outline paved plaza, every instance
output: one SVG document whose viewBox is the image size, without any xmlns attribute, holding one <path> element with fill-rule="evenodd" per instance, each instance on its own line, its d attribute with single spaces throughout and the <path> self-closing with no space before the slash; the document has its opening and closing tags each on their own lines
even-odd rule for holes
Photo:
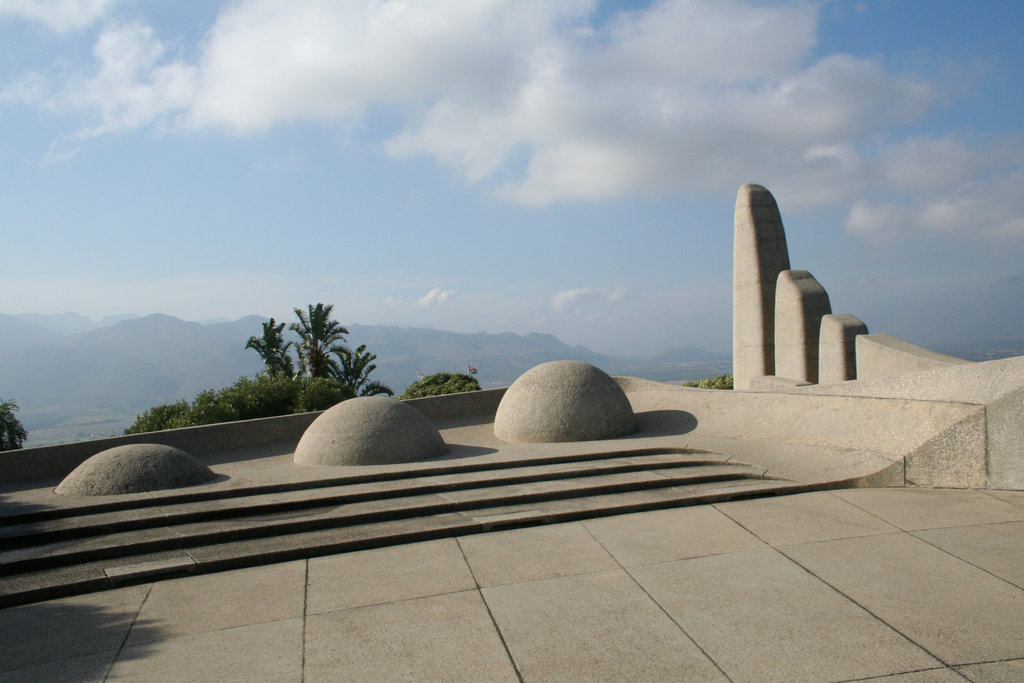
<svg viewBox="0 0 1024 683">
<path fill-rule="evenodd" d="M 825 491 L 646 512 L 450 538 L 142 584 L 0 610 L 0 680 L 181 680 L 666 681 L 854 681 L 1024 681 L 1024 491 L 889 488 Z"/>
</svg>

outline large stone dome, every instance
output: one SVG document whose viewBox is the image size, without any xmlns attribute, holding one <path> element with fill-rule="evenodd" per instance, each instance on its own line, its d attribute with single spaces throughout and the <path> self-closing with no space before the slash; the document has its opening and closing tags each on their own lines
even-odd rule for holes
<svg viewBox="0 0 1024 683">
<path fill-rule="evenodd" d="M 371 465 L 401 463 L 438 457 L 449 451 L 435 426 L 418 410 L 398 400 L 382 396 L 352 398 L 342 402 L 327 410 L 308 427 L 300 440 L 293 457 L 295 463 L 307 465 Z"/>
<path fill-rule="evenodd" d="M 636 424 L 631 406 L 623 390 L 609 375 L 592 365 L 577 361 L 554 361 L 537 366 L 520 376 L 509 388 L 502 399 L 495 416 L 494 431 L 496 436 L 506 441 L 539 443 L 596 440 L 623 436 L 635 432 Z"/>
<path fill-rule="evenodd" d="M 195 457 L 176 448 L 167 445 L 139 443 L 120 446 L 105 450 L 89 458 L 72 471 L 55 489 L 56 494 L 71 496 L 115 495 L 169 489 L 195 485 L 214 479 L 217 475 Z"/>
</svg>

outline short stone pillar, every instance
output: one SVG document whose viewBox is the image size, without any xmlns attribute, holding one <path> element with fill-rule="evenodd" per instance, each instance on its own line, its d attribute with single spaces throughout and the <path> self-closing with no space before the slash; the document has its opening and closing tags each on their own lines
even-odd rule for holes
<svg viewBox="0 0 1024 683">
<path fill-rule="evenodd" d="M 739 190 L 735 205 L 734 224 L 733 331 L 733 369 L 735 390 L 748 390 L 753 378 L 775 374 L 775 312 L 776 284 L 779 273 L 790 268 L 786 239 L 779 209 L 772 194 L 761 185 L 745 184 Z"/>
<path fill-rule="evenodd" d="M 828 384 L 856 379 L 856 336 L 869 333 L 866 324 L 853 315 L 847 314 L 827 314 L 822 317 L 820 327 L 818 353 L 819 357 L 818 368 L 818 384 Z"/>
<path fill-rule="evenodd" d="M 829 299 L 826 291 L 807 270 L 784 270 L 779 274 L 775 294 L 775 372 L 776 376 L 814 383 L 818 382 L 818 348 L 821 318 L 831 312 Z"/>
</svg>

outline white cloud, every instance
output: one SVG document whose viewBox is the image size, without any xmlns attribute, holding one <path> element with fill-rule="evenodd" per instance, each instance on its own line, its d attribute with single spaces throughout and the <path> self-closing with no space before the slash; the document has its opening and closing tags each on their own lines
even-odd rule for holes
<svg viewBox="0 0 1024 683">
<path fill-rule="evenodd" d="M 1024 236 L 1024 173 L 1018 161 L 1024 157 L 1024 140 L 1019 136 L 1009 136 L 991 140 L 967 140 L 951 136 L 938 138 L 914 138 L 890 145 L 880 150 L 871 170 L 879 175 L 882 181 L 874 190 L 874 198 L 857 200 L 848 211 L 845 226 L 850 232 L 878 240 L 892 239 L 914 233 L 957 235 L 966 238 L 988 237 L 999 238 Z"/>
<path fill-rule="evenodd" d="M 13 17 L 21 20 L 41 23 L 51 30 L 60 33 L 86 28 L 107 14 L 120 0 L 0 0 L 0 21 L 5 17 Z"/>
<path fill-rule="evenodd" d="M 93 49 L 96 66 L 91 74 L 78 73 L 51 75 L 36 73 L 26 75 L 3 90 L 0 100 L 19 101 L 57 112 L 81 113 L 88 122 L 86 126 L 53 141 L 47 157 L 49 161 L 62 161 L 74 155 L 84 140 L 108 133 L 132 130 L 145 126 L 166 127 L 170 114 L 188 107 L 193 99 L 195 68 L 177 59 L 164 59 L 170 47 L 155 38 L 151 27 L 142 23 L 107 27 L 101 32 Z"/>
<path fill-rule="evenodd" d="M 529 207 L 564 201 L 594 201 L 632 194 L 731 193 L 744 181 L 767 184 L 788 209 L 852 201 L 846 227 L 855 233 L 877 237 L 917 230 L 960 232 L 977 228 L 984 234 L 1016 234 L 1021 145 L 961 137 L 894 139 L 893 131 L 918 121 L 948 93 L 922 76 L 890 73 L 881 60 L 841 54 L 816 55 L 819 3 L 797 1 L 773 4 L 741 0 L 656 0 L 646 7 L 617 13 L 603 25 L 594 22 L 596 0 L 436 0 L 428 4 L 402 0 L 239 0 L 226 5 L 200 45 L 195 63 L 187 62 L 145 25 L 110 26 L 101 32 L 94 48 L 95 69 L 86 73 L 28 74 L 2 88 L 0 98 L 83 115 L 84 125 L 53 143 L 50 159 L 71 157 L 85 138 L 141 128 L 186 131 L 214 127 L 244 135 L 299 121 L 325 125 L 341 135 L 385 110 L 392 129 L 381 138 L 383 152 L 397 159 L 425 155 L 487 193 Z M 20 16 L 101 16 L 114 2 L 0 2 L 0 12 Z"/>
<path fill-rule="evenodd" d="M 455 294 L 454 290 L 438 288 L 433 288 L 425 295 L 417 301 L 417 305 L 424 307 L 443 304 Z"/>
<path fill-rule="evenodd" d="M 627 294 L 626 287 L 620 287 L 614 290 L 587 288 L 580 288 L 563 290 L 556 293 L 550 298 L 550 304 L 555 311 L 562 313 L 578 310 L 582 307 L 593 304 L 612 304 L 623 300 Z"/>
</svg>

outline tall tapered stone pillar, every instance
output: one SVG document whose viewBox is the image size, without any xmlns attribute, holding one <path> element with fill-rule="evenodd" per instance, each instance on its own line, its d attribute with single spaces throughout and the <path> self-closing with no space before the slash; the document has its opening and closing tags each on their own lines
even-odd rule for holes
<svg viewBox="0 0 1024 683">
<path fill-rule="evenodd" d="M 775 375 L 816 384 L 818 380 L 818 349 L 821 321 L 823 316 L 831 312 L 829 299 L 826 291 L 807 270 L 786 270 L 779 273 L 775 295 Z"/>
<path fill-rule="evenodd" d="M 735 205 L 734 225 L 733 322 L 733 359 L 734 387 L 739 390 L 749 389 L 751 380 L 756 377 L 775 374 L 775 360 L 774 337 L 776 285 L 779 273 L 790 268 L 787 244 L 780 213 L 774 198 L 766 188 L 753 184 L 745 184 L 740 188 Z"/>
<path fill-rule="evenodd" d="M 866 324 L 851 314 L 827 314 L 821 320 L 818 354 L 819 358 L 818 384 L 827 384 L 856 379 L 856 336 L 869 333 Z"/>
</svg>

